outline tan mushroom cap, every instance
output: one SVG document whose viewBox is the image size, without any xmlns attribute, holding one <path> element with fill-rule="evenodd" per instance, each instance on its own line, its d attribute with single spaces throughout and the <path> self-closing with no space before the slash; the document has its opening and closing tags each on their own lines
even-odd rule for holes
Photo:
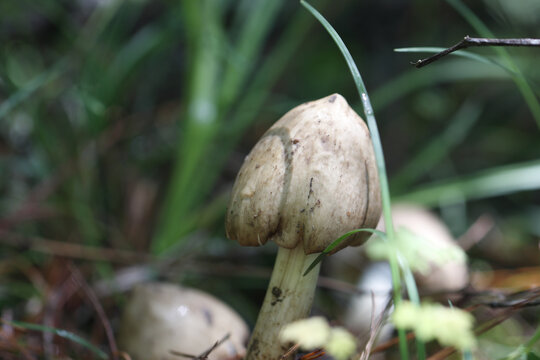
<svg viewBox="0 0 540 360">
<path fill-rule="evenodd" d="M 348 231 L 362 227 L 375 227 L 380 217 L 381 205 L 377 168 L 369 132 L 365 123 L 338 93 L 327 97 L 295 107 L 275 123 L 261 138 L 246 158 L 235 182 L 227 212 L 226 225 L 227 236 L 246 246 L 259 246 L 272 239 L 281 247 L 292 249 L 302 243 L 306 254 L 321 252 L 334 240 Z M 356 246 L 362 244 L 370 235 L 365 233 L 359 233 L 345 240 L 335 251 L 350 245 Z"/>
<path fill-rule="evenodd" d="M 201 291 L 193 289 L 180 287 L 174 284 L 160 283 L 149 283 L 135 287 L 125 307 L 119 332 L 119 341 L 120 349 L 129 353 L 133 360 L 179 360 L 178 356 L 171 354 L 170 350 L 176 351 L 196 356 L 207 350 L 229 333 L 231 338 L 213 350 L 209 358 L 217 360 L 237 359 L 245 356 L 245 348 L 244 344 L 249 334 L 247 325 L 231 308 L 214 297 Z"/>
<path fill-rule="evenodd" d="M 406 204 L 397 204 L 392 207 L 392 216 L 395 229 L 403 227 L 409 230 L 415 234 L 435 244 L 442 249 L 449 247 L 459 247 L 445 224 L 436 216 L 428 210 L 418 205 Z M 442 264 L 432 263 L 429 270 L 426 274 L 418 273 L 414 273 L 419 287 L 423 292 L 432 293 L 454 291 L 460 290 L 468 284 L 468 270 L 465 257 L 464 259 L 448 261 Z M 384 230 L 384 223 L 382 217 L 378 228 Z"/>
</svg>

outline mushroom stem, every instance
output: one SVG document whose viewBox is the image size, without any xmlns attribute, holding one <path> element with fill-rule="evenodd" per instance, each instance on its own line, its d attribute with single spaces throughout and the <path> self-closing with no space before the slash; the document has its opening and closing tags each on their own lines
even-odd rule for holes
<svg viewBox="0 0 540 360">
<path fill-rule="evenodd" d="M 283 326 L 293 321 L 306 317 L 309 313 L 313 300 L 319 272 L 319 265 L 303 277 L 304 272 L 317 256 L 317 254 L 306 255 L 301 245 L 293 249 L 279 247 L 273 271 L 259 315 L 249 343 L 245 360 L 277 360 L 288 350 L 287 346 L 281 346 L 279 339 L 279 332 Z"/>
</svg>

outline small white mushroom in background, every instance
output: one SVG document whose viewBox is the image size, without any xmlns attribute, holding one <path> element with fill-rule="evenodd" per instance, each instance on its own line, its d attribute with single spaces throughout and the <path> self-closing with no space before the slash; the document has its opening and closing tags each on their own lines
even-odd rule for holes
<svg viewBox="0 0 540 360">
<path fill-rule="evenodd" d="M 199 355 L 210 348 L 218 341 L 230 334 L 229 338 L 210 353 L 209 359 L 216 360 L 226 360 L 242 358 L 245 354 L 245 342 L 249 334 L 247 325 L 237 313 L 227 305 L 214 297 L 201 291 L 165 283 L 149 283 L 136 286 L 129 298 L 124 310 L 119 331 L 119 345 L 121 350 L 127 352 L 133 360 L 179 360 L 178 356 L 171 353 L 171 350 L 195 356 Z"/>
<path fill-rule="evenodd" d="M 392 215 L 394 226 L 398 232 L 400 228 L 404 228 L 434 245 L 434 250 L 447 251 L 461 250 L 445 224 L 436 215 L 424 208 L 417 205 L 405 204 L 398 204 L 392 207 Z M 438 262 L 434 261 L 430 263 L 429 270 L 423 273 L 415 272 L 415 277 L 420 293 L 425 295 L 436 294 L 449 294 L 457 292 L 466 287 L 469 281 L 468 269 L 465 257 L 458 257 L 447 261 Z M 384 225 L 381 217 L 380 228 L 384 231 Z"/>
<path fill-rule="evenodd" d="M 372 331 L 381 320 L 380 318 L 388 304 L 392 296 L 392 283 L 390 267 L 387 262 L 375 262 L 367 265 L 358 281 L 357 288 L 360 293 L 352 299 L 348 305 L 346 311 L 344 318 L 344 323 L 348 329 L 354 333 L 359 335 L 361 339 L 368 340 Z M 389 339 L 392 333 L 393 327 L 387 323 L 382 325 L 378 337 L 380 339 Z"/>
<path fill-rule="evenodd" d="M 354 264 L 353 259 L 357 259 L 357 287 L 362 293 L 352 298 L 344 315 L 344 322 L 346 326 L 357 334 L 369 337 L 372 315 L 376 323 L 379 319 L 389 299 L 392 286 L 391 273 L 387 263 L 368 263 L 361 264 L 365 259 L 365 255 L 361 254 L 353 248 L 346 249 L 329 261 L 338 262 L 329 269 L 336 271 L 348 271 L 349 277 Z M 436 216 L 426 209 L 416 205 L 398 204 L 393 206 L 392 213 L 395 230 L 404 229 L 430 243 L 430 249 L 444 252 L 461 251 L 445 224 Z M 440 262 L 430 261 L 427 272 L 413 272 L 421 295 L 440 295 L 445 296 L 443 300 L 452 299 L 454 295 L 468 285 L 468 270 L 465 257 L 458 257 L 451 260 Z M 383 328 L 379 337 L 380 342 L 392 335 L 387 327 Z M 377 228 L 384 231 L 384 222 L 382 218 Z M 346 268 L 343 264 L 349 264 Z"/>
</svg>

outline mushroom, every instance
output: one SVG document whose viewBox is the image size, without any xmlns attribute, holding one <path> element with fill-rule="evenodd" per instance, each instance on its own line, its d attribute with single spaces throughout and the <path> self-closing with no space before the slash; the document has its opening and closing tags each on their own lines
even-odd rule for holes
<svg viewBox="0 0 540 360">
<path fill-rule="evenodd" d="M 239 359 L 245 355 L 245 349 L 244 344 L 248 336 L 248 327 L 238 314 L 228 306 L 214 297 L 204 292 L 167 283 L 149 283 L 136 286 L 130 296 L 124 309 L 119 331 L 119 342 L 120 348 L 130 354 L 133 360 L 176 360 L 180 359 L 170 351 L 174 351 L 197 356 L 209 349 L 218 341 L 230 334 L 229 338 L 210 352 L 210 358 L 216 360 L 224 360 Z"/>
<path fill-rule="evenodd" d="M 380 191 L 374 153 L 368 129 L 364 122 L 338 93 L 318 100 L 300 105 L 289 111 L 266 132 L 247 156 L 236 178 L 226 216 L 226 232 L 229 239 L 237 240 L 242 246 L 259 246 L 272 239 L 279 247 L 270 282 L 247 351 L 246 360 L 279 358 L 288 348 L 281 347 L 278 337 L 280 329 L 286 324 L 307 316 L 312 304 L 319 270 L 318 266 L 304 276 L 305 270 L 325 248 L 341 235 L 353 229 L 376 227 L 381 211 Z M 369 234 L 361 232 L 348 238 L 335 248 L 335 252 L 347 246 L 359 246 L 368 238 Z"/>
<path fill-rule="evenodd" d="M 392 217 L 395 228 L 399 231 L 399 228 L 403 228 L 428 241 L 439 251 L 443 251 L 448 252 L 457 251 L 461 253 L 461 249 L 452 236 L 447 226 L 443 223 L 441 219 L 425 208 L 417 205 L 409 204 L 397 204 L 392 207 Z M 420 292 L 424 294 L 430 294 L 449 293 L 456 292 L 466 287 L 468 283 L 468 270 L 465 256 L 445 261 L 431 261 L 428 270 L 424 272 L 414 272 L 415 279 Z M 377 227 L 384 231 L 384 220 L 382 219 Z"/>
<path fill-rule="evenodd" d="M 376 321 L 381 317 L 389 298 L 392 287 L 390 268 L 386 262 L 363 263 L 361 276 L 357 273 L 358 280 L 357 288 L 363 292 L 351 300 L 344 315 L 344 323 L 348 328 L 361 335 L 369 335 L 372 318 Z M 394 225 L 397 231 L 404 229 L 432 244 L 431 249 L 447 252 L 461 252 L 459 246 L 454 240 L 445 224 L 436 216 L 426 209 L 417 205 L 405 204 L 397 204 L 392 206 L 392 216 Z M 413 273 L 420 293 L 426 295 L 447 295 L 442 301 L 455 300 L 454 296 L 448 296 L 466 287 L 468 283 L 468 271 L 465 257 L 458 257 L 441 262 L 430 261 L 427 271 L 423 273 L 417 271 Z M 348 249 L 337 255 L 338 265 L 356 258 L 358 263 L 363 257 L 360 253 Z M 389 328 L 386 324 L 382 329 L 378 339 L 382 341 L 390 339 L 391 333 Z M 384 231 L 384 221 L 382 217 L 377 228 Z M 330 260 L 335 262 L 335 258 Z M 334 265 L 334 269 L 339 267 Z"/>
<path fill-rule="evenodd" d="M 383 342 L 391 338 L 393 327 L 390 323 L 385 323 L 382 317 L 391 300 L 392 288 L 391 270 L 387 262 L 374 262 L 365 265 L 356 287 L 359 293 L 352 298 L 348 305 L 343 318 L 344 325 L 355 334 L 358 334 L 360 339 L 366 343 L 372 335 L 372 331 L 378 330 L 377 340 Z"/>
</svg>

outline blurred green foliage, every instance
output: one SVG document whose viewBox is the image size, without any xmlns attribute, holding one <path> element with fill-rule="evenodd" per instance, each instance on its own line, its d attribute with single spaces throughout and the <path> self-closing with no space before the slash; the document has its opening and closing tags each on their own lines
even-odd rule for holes
<svg viewBox="0 0 540 360">
<path fill-rule="evenodd" d="M 269 125 L 295 105 L 339 91 L 359 111 L 355 87 L 343 59 L 328 35 L 297 2 L 257 0 L 127 0 L 6 0 L 0 4 L 0 236 L 17 235 L 164 255 L 199 247 L 208 255 L 231 255 L 237 246 L 226 241 L 222 223 L 230 187 L 246 153 Z M 450 56 L 419 70 L 409 64 L 425 54 L 394 52 L 395 48 L 453 45 L 465 36 L 540 37 L 540 12 L 535 0 L 466 2 L 416 0 L 348 1 L 312 1 L 335 26 L 354 56 L 368 89 L 379 124 L 394 198 L 439 207 L 456 234 L 461 234 L 481 214 L 489 213 L 516 234 L 508 243 L 534 245 L 540 236 L 538 228 L 540 173 L 539 111 L 540 73 L 538 48 L 467 49 L 489 61 Z M 238 303 L 247 303 L 218 281 L 211 281 L 205 285 L 230 296 Z M 244 290 L 263 288 L 258 282 L 249 279 L 236 285 Z M 12 244 L 5 246 L 5 259 L 21 251 Z M 527 257 L 523 265 L 537 264 L 537 260 Z"/>
<path fill-rule="evenodd" d="M 26 200 L 38 184 L 60 178 L 34 210 L 56 212 L 42 221 L 16 221 L 20 231 L 57 238 L 61 233 L 83 243 L 152 249 L 157 255 L 182 244 L 187 235 L 202 227 L 215 229 L 222 216 L 228 187 L 240 161 L 234 150 L 245 151 L 271 122 L 294 105 L 338 90 L 358 106 L 353 87 L 339 54 L 321 29 L 311 27 L 314 21 L 296 4 L 273 1 L 184 1 L 176 3 L 156 1 L 92 1 L 62 2 L 49 0 L 37 3 L 8 1 L 2 3 L 0 83 L 2 134 L 1 213 L 8 217 L 28 204 Z M 504 2 L 487 2 L 469 10 L 459 1 L 447 3 L 383 1 L 377 4 L 359 4 L 344 1 L 325 8 L 325 2 L 319 3 L 351 48 L 367 82 L 378 117 L 395 195 L 405 195 L 417 184 L 450 177 L 455 178 L 488 168 L 535 159 L 540 152 L 533 123 L 538 111 L 538 72 L 534 62 L 538 49 L 471 49 L 508 66 L 519 75 L 516 88 L 510 80 L 513 74 L 494 65 L 451 56 L 419 71 L 407 63 L 423 54 L 395 53 L 392 48 L 425 45 L 451 46 L 465 34 L 485 36 L 538 37 L 534 12 L 521 11 L 524 6 L 534 7 L 534 1 L 512 6 Z M 134 207 L 134 191 L 148 193 L 143 222 L 135 245 L 126 233 L 126 211 Z M 435 195 L 429 202 L 438 203 Z"/>
</svg>

